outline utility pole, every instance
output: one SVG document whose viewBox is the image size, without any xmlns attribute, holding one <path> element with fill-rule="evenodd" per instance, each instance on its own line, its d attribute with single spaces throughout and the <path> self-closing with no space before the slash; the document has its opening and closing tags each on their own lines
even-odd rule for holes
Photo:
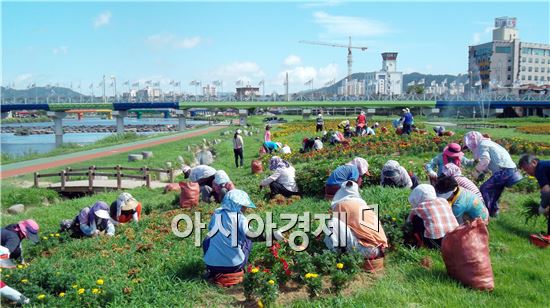
<svg viewBox="0 0 550 308">
<path fill-rule="evenodd" d="M 105 91 L 106 91 L 105 79 L 105 75 L 103 75 L 103 100 L 105 104 L 106 102 L 106 95 Z"/>
</svg>

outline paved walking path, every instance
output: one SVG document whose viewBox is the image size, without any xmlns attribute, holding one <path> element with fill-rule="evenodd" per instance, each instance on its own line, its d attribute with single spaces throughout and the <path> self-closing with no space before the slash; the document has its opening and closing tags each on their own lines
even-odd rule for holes
<svg viewBox="0 0 550 308">
<path fill-rule="evenodd" d="M 154 146 L 202 135 L 211 132 L 225 128 L 227 126 L 211 126 L 209 127 L 165 136 L 118 145 L 100 148 L 56 156 L 24 161 L 0 166 L 0 179 L 6 178 L 52 168 L 93 159 L 122 153 Z"/>
</svg>

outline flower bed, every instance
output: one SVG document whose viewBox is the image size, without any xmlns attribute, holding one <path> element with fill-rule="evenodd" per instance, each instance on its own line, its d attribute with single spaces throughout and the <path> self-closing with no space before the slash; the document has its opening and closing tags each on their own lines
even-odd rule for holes
<svg viewBox="0 0 550 308">
<path fill-rule="evenodd" d="M 538 124 L 534 125 L 527 125 L 518 127 L 517 130 L 523 133 L 532 134 L 550 134 L 550 124 Z"/>
</svg>

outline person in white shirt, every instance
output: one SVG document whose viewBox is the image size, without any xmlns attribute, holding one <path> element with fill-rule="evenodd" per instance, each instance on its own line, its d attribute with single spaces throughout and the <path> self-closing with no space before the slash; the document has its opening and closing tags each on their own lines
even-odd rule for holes
<svg viewBox="0 0 550 308">
<path fill-rule="evenodd" d="M 198 183 L 200 187 L 200 191 L 203 201 L 208 203 L 215 192 L 213 190 L 213 183 L 216 173 L 216 169 L 206 165 L 201 165 L 191 168 L 190 166 L 184 165 L 182 168 L 183 173 L 185 178 L 190 180 L 190 181 Z"/>
<path fill-rule="evenodd" d="M 239 167 L 239 158 L 240 160 L 240 166 L 242 169 L 243 165 L 243 146 L 244 144 L 243 139 L 241 135 L 242 131 L 238 128 L 233 139 L 233 146 L 235 158 L 235 164 L 238 169 Z"/>
<path fill-rule="evenodd" d="M 286 143 L 281 149 L 281 151 L 280 149 L 281 154 L 291 154 L 291 150 L 289 146 Z"/>
<path fill-rule="evenodd" d="M 316 150 L 321 150 L 323 147 L 323 143 L 318 136 L 317 138 L 316 136 L 313 147 L 315 151 Z"/>
<path fill-rule="evenodd" d="M 272 197 L 278 194 L 280 194 L 286 197 L 290 197 L 298 194 L 298 187 L 295 180 L 295 170 L 288 161 L 284 160 L 277 156 L 271 157 L 269 169 L 274 172 L 270 176 L 261 181 L 260 185 L 260 189 L 264 187 L 269 187 L 271 192 Z"/>
</svg>

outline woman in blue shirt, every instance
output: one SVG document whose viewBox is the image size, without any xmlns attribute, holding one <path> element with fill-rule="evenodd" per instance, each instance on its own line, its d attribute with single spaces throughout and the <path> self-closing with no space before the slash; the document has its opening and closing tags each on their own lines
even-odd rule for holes
<svg viewBox="0 0 550 308">
<path fill-rule="evenodd" d="M 246 192 L 236 189 L 227 192 L 221 204 L 220 208 L 216 209 L 211 218 L 208 228 L 209 231 L 206 238 L 203 242 L 204 259 L 208 273 L 208 278 L 213 280 L 216 284 L 226 285 L 228 275 L 240 277 L 236 283 L 242 281 L 243 270 L 248 261 L 249 254 L 252 247 L 252 243 L 246 236 L 248 229 L 248 223 L 246 217 L 242 214 L 246 207 L 251 208 L 256 208 Z"/>
</svg>

